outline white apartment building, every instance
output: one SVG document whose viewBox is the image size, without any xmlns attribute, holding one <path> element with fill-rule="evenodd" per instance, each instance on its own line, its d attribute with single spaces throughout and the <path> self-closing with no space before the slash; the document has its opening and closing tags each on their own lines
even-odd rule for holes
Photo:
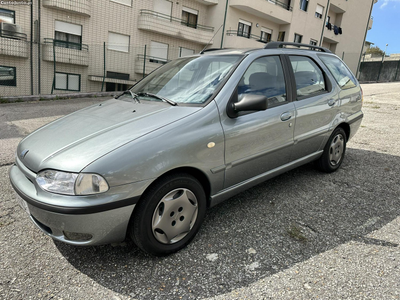
<svg viewBox="0 0 400 300">
<path fill-rule="evenodd" d="M 197 53 L 204 48 L 261 48 L 269 41 L 298 42 L 326 47 L 344 59 L 355 74 L 367 31 L 372 27 L 371 10 L 376 0 L 185 0 L 178 1 L 158 0 L 37 0 L 32 2 L 25 1 L 2 1 L 0 5 L 0 96 L 80 92 L 124 90 L 161 65 L 174 58 Z"/>
</svg>

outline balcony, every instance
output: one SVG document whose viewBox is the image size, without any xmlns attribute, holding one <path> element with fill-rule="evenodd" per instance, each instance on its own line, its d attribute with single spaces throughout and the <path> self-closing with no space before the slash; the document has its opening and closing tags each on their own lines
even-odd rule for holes
<svg viewBox="0 0 400 300">
<path fill-rule="evenodd" d="M 43 0 L 43 6 L 45 7 L 57 9 L 69 12 L 72 12 L 91 17 L 91 9 L 92 3 L 91 5 L 92 0 Z"/>
<path fill-rule="evenodd" d="M 334 12 L 337 13 L 344 13 L 347 11 L 348 7 L 348 1 L 346 0 L 331 0 L 330 6 L 329 10 Z"/>
<path fill-rule="evenodd" d="M 25 33 L 10 32 L 3 30 L 0 33 L 0 55 L 4 55 L 17 57 L 28 58 L 28 46 L 27 37 Z"/>
<path fill-rule="evenodd" d="M 241 32 L 234 30 L 228 30 L 226 34 L 226 37 L 224 43 L 224 47 L 227 48 L 260 48 L 264 47 L 266 42 L 268 41 L 262 41 L 260 36 L 255 35 L 251 34 L 248 36 L 243 35 Z"/>
<path fill-rule="evenodd" d="M 164 60 L 164 59 L 146 55 L 146 57 L 142 54 L 138 54 L 135 63 L 135 73 L 139 74 L 143 74 L 143 68 L 145 67 L 145 72 L 144 70 L 145 75 L 147 75 L 154 71 L 156 69 L 162 66 L 166 63 L 169 62 Z M 145 61 L 145 65 L 144 64 Z"/>
<path fill-rule="evenodd" d="M 249 1 L 237 0 L 230 0 L 230 6 L 232 7 L 273 22 L 277 24 L 290 24 L 292 17 L 292 8 L 290 5 L 288 0 L 281 1 L 275 0 L 253 0 Z"/>
<path fill-rule="evenodd" d="M 214 5 L 218 4 L 218 0 L 196 0 L 196 1 L 206 5 Z"/>
<path fill-rule="evenodd" d="M 55 57 L 56 62 L 61 63 L 71 64 L 84 66 L 88 66 L 89 56 L 89 49 L 88 45 L 68 42 L 56 40 L 45 38 L 45 42 L 43 46 L 43 60 L 53 62 Z"/>
<path fill-rule="evenodd" d="M 334 25 L 332 25 L 332 29 L 330 30 L 327 28 L 325 28 L 324 33 L 324 41 L 329 42 L 327 43 L 335 44 L 340 42 L 341 34 L 335 34 Z"/>
<path fill-rule="evenodd" d="M 149 10 L 141 10 L 140 15 L 138 21 L 138 28 L 140 29 L 158 33 L 169 36 L 194 42 L 201 44 L 205 44 L 212 43 L 212 40 L 214 32 L 214 28 L 212 27 L 198 24 L 194 25 L 186 23 L 184 20 L 180 19 L 153 11 Z"/>
<path fill-rule="evenodd" d="M 371 17 L 368 24 L 368 30 L 371 30 L 373 25 L 373 18 L 371 15 Z"/>
</svg>

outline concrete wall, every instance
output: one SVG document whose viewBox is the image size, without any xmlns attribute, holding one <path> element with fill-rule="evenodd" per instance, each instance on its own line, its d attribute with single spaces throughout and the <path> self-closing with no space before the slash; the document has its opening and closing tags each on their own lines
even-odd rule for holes
<svg viewBox="0 0 400 300">
<path fill-rule="evenodd" d="M 379 61 L 374 61 L 362 62 L 360 68 L 359 82 L 387 82 L 400 81 L 400 60 L 398 61 L 384 61 L 383 63 Z"/>
</svg>

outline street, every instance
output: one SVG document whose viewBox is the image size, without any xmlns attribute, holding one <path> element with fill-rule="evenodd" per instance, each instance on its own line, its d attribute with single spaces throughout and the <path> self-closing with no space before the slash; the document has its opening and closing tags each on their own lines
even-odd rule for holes
<svg viewBox="0 0 400 300">
<path fill-rule="evenodd" d="M 93 247 L 76 247 L 53 241 L 36 228 L 19 205 L 8 178 L 8 171 L 14 160 L 15 149 L 22 138 L 37 128 L 66 114 L 106 99 L 95 98 L 8 104 L 0 104 L 0 279 L 0 299 L 214 299 L 400 299 L 400 131 L 400 83 L 364 84 L 364 117 L 361 127 L 353 139 L 347 144 L 346 157 L 340 169 L 332 174 L 321 173 L 310 164 L 298 168 L 241 193 L 208 211 L 204 224 L 191 244 L 176 254 L 160 258 L 145 255 L 129 239 L 123 243 Z"/>
</svg>

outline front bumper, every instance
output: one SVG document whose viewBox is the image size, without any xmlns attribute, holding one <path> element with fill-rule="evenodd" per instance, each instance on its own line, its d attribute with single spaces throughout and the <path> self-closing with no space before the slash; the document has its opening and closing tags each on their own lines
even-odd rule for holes
<svg viewBox="0 0 400 300">
<path fill-rule="evenodd" d="M 33 223 L 43 232 L 54 239 L 73 245 L 97 245 L 123 241 L 125 239 L 128 226 L 134 208 L 141 195 L 151 182 L 151 180 L 143 181 L 125 185 L 110 188 L 106 193 L 96 195 L 82 196 L 76 196 L 60 195 L 47 192 L 38 187 L 35 180 L 36 174 L 31 171 L 24 166 L 21 161 L 17 158 L 16 164 L 12 166 L 9 172 L 10 181 L 17 194 L 22 198 L 19 202 L 23 208 L 27 211 Z"/>
</svg>

